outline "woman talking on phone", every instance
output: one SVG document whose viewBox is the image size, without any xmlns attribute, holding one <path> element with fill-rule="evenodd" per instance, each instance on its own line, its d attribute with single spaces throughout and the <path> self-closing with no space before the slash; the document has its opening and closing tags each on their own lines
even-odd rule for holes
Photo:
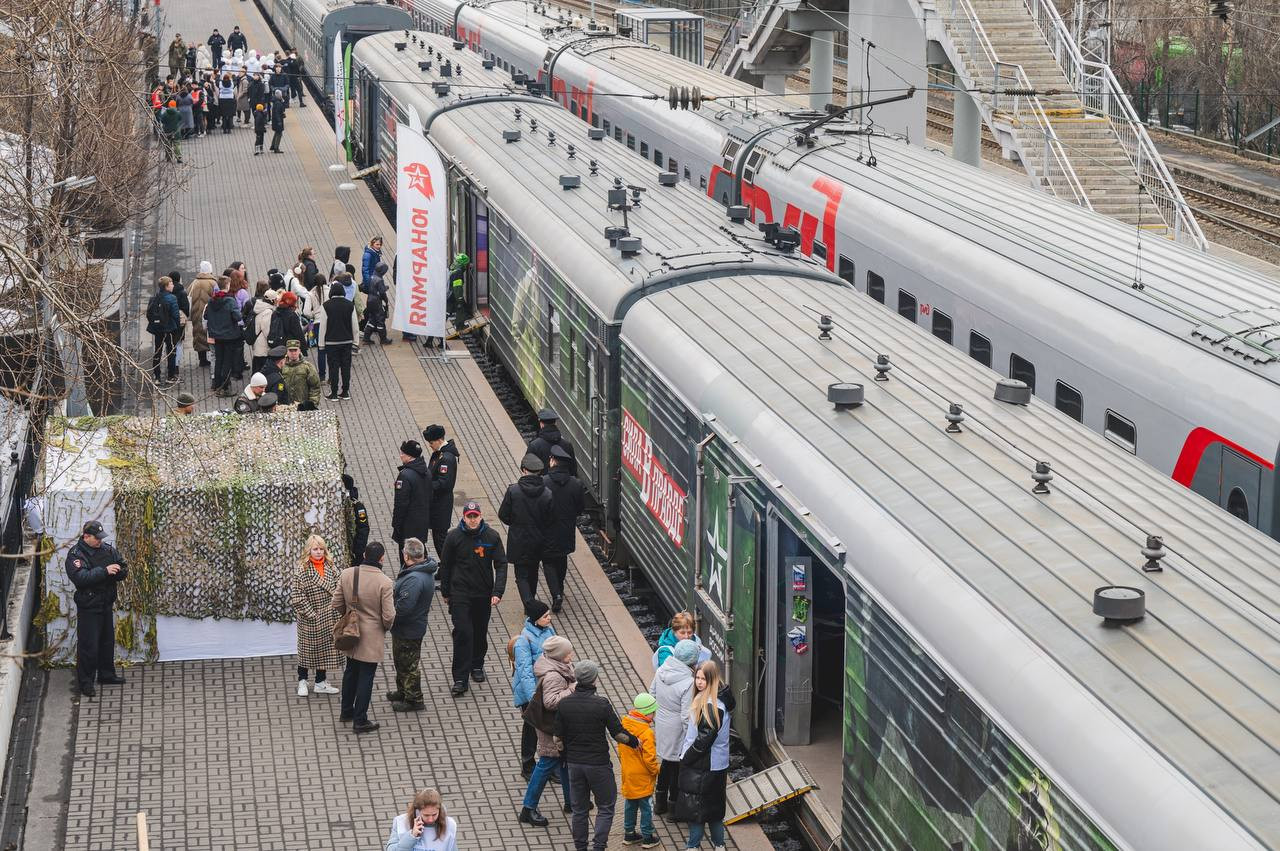
<svg viewBox="0 0 1280 851">
<path fill-rule="evenodd" d="M 417 793 L 409 804 L 405 813 L 396 816 L 384 851 L 457 851 L 457 824 L 455 819 L 447 816 L 439 792 L 434 789 L 426 789 Z"/>
</svg>

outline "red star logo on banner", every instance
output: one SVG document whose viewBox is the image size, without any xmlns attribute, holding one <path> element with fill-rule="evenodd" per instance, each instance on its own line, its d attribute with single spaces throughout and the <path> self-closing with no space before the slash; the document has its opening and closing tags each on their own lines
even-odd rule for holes
<svg viewBox="0 0 1280 851">
<path fill-rule="evenodd" d="M 434 191 L 430 172 L 424 164 L 415 162 L 408 165 L 404 169 L 409 181 L 409 188 L 418 190 L 427 201 L 434 197 Z"/>
</svg>

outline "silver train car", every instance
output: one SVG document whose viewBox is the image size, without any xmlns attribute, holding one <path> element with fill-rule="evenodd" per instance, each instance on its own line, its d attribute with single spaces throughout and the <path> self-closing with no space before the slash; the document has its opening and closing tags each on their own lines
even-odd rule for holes
<svg viewBox="0 0 1280 851">
<path fill-rule="evenodd" d="M 334 39 L 341 33 L 344 45 L 353 43 L 368 35 L 389 30 L 406 30 L 412 26 L 412 16 L 401 8 L 376 0 L 255 0 L 286 47 L 296 49 L 303 64 L 303 72 L 331 106 L 334 85 L 333 48 Z"/>
<path fill-rule="evenodd" d="M 999 371 L 1027 382 L 1037 395 L 1243 520 L 1274 536 L 1280 535 L 1276 467 L 1280 452 L 1280 284 L 1256 272 L 1155 237 L 1140 238 L 1123 224 L 898 140 L 865 135 L 848 124 L 829 125 L 814 136 L 814 146 L 797 147 L 791 133 L 813 116 L 756 89 L 644 45 L 582 32 L 517 0 L 471 5 L 449 0 L 412 0 L 417 24 L 452 33 L 499 66 L 542 82 L 568 110 L 726 205 L 744 203 L 757 223 L 772 222 L 797 230 L 803 251 L 910 321 Z M 696 86 L 719 97 L 696 112 L 667 108 L 671 86 Z"/>
<path fill-rule="evenodd" d="M 819 762 L 834 749 L 842 753 L 834 777 L 819 776 L 836 820 L 828 835 L 846 849 L 1012 849 L 1280 848 L 1280 586 L 1275 575 L 1280 543 L 1249 528 L 941 339 L 909 329 L 897 313 L 783 244 L 766 244 L 746 222 L 728 220 L 714 202 L 549 104 L 522 96 L 502 73 L 438 37 L 416 33 L 403 50 L 387 49 L 390 35 L 366 39 L 355 50 L 357 71 L 376 92 L 362 120 L 386 126 L 416 113 L 448 165 L 455 246 L 479 259 L 494 347 L 531 403 L 557 405 L 586 475 L 617 517 L 617 538 L 671 608 L 693 607 L 737 697 L 734 729 L 758 754 Z M 1094 614 L 1097 588 L 1136 588 L 1100 599 L 1129 606 L 1141 591 L 1146 610 Z M 377 140 L 379 162 L 394 158 L 394 136 Z M 622 212 L 608 193 L 620 184 L 632 209 Z M 441 93 L 416 81 L 461 83 Z"/>
</svg>

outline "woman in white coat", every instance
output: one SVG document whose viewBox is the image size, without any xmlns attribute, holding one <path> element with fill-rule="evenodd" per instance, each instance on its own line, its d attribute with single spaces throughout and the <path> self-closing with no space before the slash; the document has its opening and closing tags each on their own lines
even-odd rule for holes
<svg viewBox="0 0 1280 851">
<path fill-rule="evenodd" d="M 253 371 L 260 372 L 267 359 L 267 354 L 269 350 L 268 341 L 271 319 L 278 295 L 275 291 L 265 287 L 260 287 L 262 291 L 253 303 L 255 337 L 251 351 Z"/>
<path fill-rule="evenodd" d="M 693 640 L 685 639 L 678 642 L 671 653 L 658 669 L 649 690 L 658 700 L 654 726 L 656 751 L 661 763 L 655 790 L 654 814 L 662 814 L 668 810 L 669 798 L 676 797 L 680 762 L 690 718 L 690 709 L 694 685 L 693 665 L 698 661 L 699 647 Z"/>
</svg>

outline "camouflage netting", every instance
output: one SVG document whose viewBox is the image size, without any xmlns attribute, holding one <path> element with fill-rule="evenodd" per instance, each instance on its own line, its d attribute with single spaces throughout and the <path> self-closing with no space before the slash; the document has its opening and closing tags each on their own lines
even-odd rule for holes
<svg viewBox="0 0 1280 851">
<path fill-rule="evenodd" d="M 331 411 L 242 416 L 232 414 L 150 419 L 126 418 L 84 418 L 51 425 L 50 443 L 101 445 L 96 463 L 110 471 L 111 509 L 114 513 L 115 545 L 130 563 L 130 579 L 120 586 L 118 638 L 125 649 L 154 659 L 155 615 L 197 619 L 213 618 L 287 623 L 294 620 L 290 600 L 292 574 L 310 533 L 323 535 L 337 564 L 346 563 L 346 515 L 338 425 Z"/>
</svg>

